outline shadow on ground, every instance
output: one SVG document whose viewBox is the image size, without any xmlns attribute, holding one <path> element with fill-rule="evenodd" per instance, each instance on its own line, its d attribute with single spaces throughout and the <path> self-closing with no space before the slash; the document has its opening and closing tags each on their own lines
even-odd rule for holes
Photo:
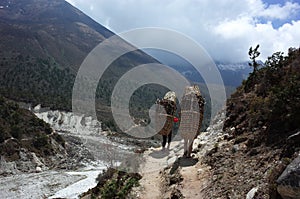
<svg viewBox="0 0 300 199">
<path fill-rule="evenodd" d="M 194 165 L 198 162 L 198 158 L 194 158 L 192 157 L 188 158 L 184 157 L 180 157 L 178 160 L 178 165 L 182 167 L 189 167 Z"/>
<path fill-rule="evenodd" d="M 150 156 L 154 158 L 159 159 L 163 158 L 169 155 L 170 153 L 170 151 L 166 149 L 164 150 L 154 151 L 149 154 Z"/>
</svg>

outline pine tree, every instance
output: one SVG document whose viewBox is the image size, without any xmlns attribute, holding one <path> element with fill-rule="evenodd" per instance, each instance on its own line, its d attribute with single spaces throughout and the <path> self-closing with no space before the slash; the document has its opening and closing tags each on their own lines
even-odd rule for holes
<svg viewBox="0 0 300 199">
<path fill-rule="evenodd" d="M 252 45 L 250 48 L 248 54 L 250 58 L 252 61 L 252 63 L 248 63 L 250 64 L 248 65 L 253 67 L 253 73 L 254 73 L 259 69 L 257 68 L 261 65 L 258 63 L 257 63 L 256 59 L 260 54 L 259 50 L 258 52 L 259 45 L 259 43 L 253 50 Z"/>
</svg>

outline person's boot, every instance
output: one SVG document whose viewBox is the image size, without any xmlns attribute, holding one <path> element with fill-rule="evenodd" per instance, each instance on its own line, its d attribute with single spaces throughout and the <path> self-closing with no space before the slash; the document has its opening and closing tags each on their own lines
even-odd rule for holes
<svg viewBox="0 0 300 199">
<path fill-rule="evenodd" d="M 187 157 L 187 151 L 184 151 L 183 157 Z"/>
<path fill-rule="evenodd" d="M 187 158 L 190 158 L 191 156 L 191 152 L 189 150 L 186 155 Z"/>
<path fill-rule="evenodd" d="M 170 143 L 168 143 L 167 148 L 169 151 L 170 147 Z"/>
</svg>

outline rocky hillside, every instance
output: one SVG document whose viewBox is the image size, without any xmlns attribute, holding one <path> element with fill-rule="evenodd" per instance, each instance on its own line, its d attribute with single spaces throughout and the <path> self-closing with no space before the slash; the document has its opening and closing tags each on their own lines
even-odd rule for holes
<svg viewBox="0 0 300 199">
<path fill-rule="evenodd" d="M 275 53 L 266 61 L 265 66 L 254 72 L 249 77 L 238 89 L 227 102 L 226 119 L 224 126 L 224 130 L 223 141 L 218 142 L 214 151 L 207 155 L 204 162 L 212 168 L 212 180 L 206 191 L 214 198 L 222 197 L 233 198 L 243 198 L 248 194 L 254 196 L 252 198 L 299 198 L 299 166 L 298 171 L 293 170 L 289 170 L 290 176 L 282 173 L 287 166 L 298 156 L 300 149 L 299 123 L 300 119 L 300 114 L 299 110 L 300 106 L 300 49 L 295 49 L 291 48 L 287 57 L 285 57 L 280 53 Z M 280 174 L 284 175 L 279 178 Z"/>
<path fill-rule="evenodd" d="M 0 97 L 0 154 L 1 158 L 0 165 L 0 174 L 7 174 L 22 171 L 33 171 L 38 167 L 42 169 L 49 167 L 54 167 L 55 163 L 64 157 L 66 153 L 65 146 L 65 142 L 61 136 L 51 130 L 50 125 L 37 118 L 34 114 L 27 110 L 21 108 L 15 103 L 6 101 L 4 98 Z"/>
<path fill-rule="evenodd" d="M 300 97 L 299 89 L 300 81 L 300 50 L 291 48 L 287 57 L 283 57 L 281 53 L 274 53 L 266 62 L 266 66 L 257 71 L 252 73 L 248 79 L 244 81 L 242 86 L 232 95 L 227 104 L 227 115 L 228 117 L 225 123 L 225 130 L 229 132 L 232 127 L 231 133 L 234 135 L 239 135 L 251 130 L 255 136 L 258 132 L 260 136 L 259 144 L 264 143 L 270 146 L 274 145 L 278 146 L 284 144 L 287 137 L 295 133 L 299 130 L 299 126 L 300 116 L 299 112 L 300 104 L 299 105 Z"/>
</svg>

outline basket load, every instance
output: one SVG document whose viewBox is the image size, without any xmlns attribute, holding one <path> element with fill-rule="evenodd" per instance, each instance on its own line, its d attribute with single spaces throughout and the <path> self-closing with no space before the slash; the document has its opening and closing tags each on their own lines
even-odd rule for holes
<svg viewBox="0 0 300 199">
<path fill-rule="evenodd" d="M 173 127 L 174 120 L 174 116 L 176 109 L 176 95 L 174 91 L 170 91 L 166 93 L 163 99 L 158 99 L 156 102 L 156 109 L 155 122 L 156 130 L 159 134 L 164 135 L 168 135 L 171 131 Z"/>
<path fill-rule="evenodd" d="M 184 94 L 181 101 L 181 121 L 182 121 L 179 128 L 180 134 L 183 139 L 192 139 L 196 137 L 200 131 L 201 125 L 203 119 L 204 109 L 204 100 L 201 94 L 199 87 L 196 85 L 192 86 L 189 86 L 185 88 Z"/>
</svg>

